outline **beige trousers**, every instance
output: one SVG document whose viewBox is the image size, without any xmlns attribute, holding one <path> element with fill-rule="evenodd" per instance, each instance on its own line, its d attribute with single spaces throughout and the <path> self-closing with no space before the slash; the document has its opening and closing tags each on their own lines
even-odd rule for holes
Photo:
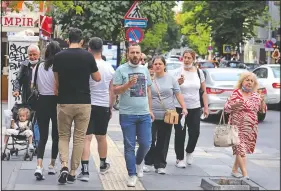
<svg viewBox="0 0 281 191">
<path fill-rule="evenodd" d="M 91 104 L 58 104 L 57 107 L 58 130 L 59 136 L 59 150 L 60 158 L 61 162 L 68 164 L 69 156 L 69 145 L 71 134 L 71 130 L 72 122 L 74 121 L 73 145 L 71 160 L 71 170 L 76 170 L 79 166 L 83 152 L 84 142 L 85 137 L 89 122 L 91 110 Z"/>
</svg>

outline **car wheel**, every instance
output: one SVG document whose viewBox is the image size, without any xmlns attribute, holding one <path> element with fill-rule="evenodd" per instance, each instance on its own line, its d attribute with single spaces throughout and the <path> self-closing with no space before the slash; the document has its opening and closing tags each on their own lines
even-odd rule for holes
<svg viewBox="0 0 281 191">
<path fill-rule="evenodd" d="M 266 116 L 266 113 L 262 113 L 258 112 L 258 122 L 263 122 Z"/>
</svg>

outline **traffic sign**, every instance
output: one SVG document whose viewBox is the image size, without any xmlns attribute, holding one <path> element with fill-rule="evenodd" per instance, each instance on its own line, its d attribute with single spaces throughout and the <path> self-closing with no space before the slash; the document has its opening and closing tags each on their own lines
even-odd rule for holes
<svg viewBox="0 0 281 191">
<path fill-rule="evenodd" d="M 265 48 L 273 48 L 274 43 L 270 40 L 267 40 L 265 44 Z"/>
<path fill-rule="evenodd" d="M 143 18 L 141 15 L 139 6 L 139 2 L 137 1 L 135 1 L 131 7 L 126 14 L 125 13 L 124 19 L 129 20 L 147 20 L 147 18 Z"/>
<path fill-rule="evenodd" d="M 209 51 L 213 50 L 212 46 L 208 46 L 208 51 Z"/>
<path fill-rule="evenodd" d="M 124 20 L 124 26 L 127 27 L 133 27 L 146 28 L 147 26 L 147 20 Z"/>
<path fill-rule="evenodd" d="M 230 45 L 228 45 L 224 44 L 223 47 L 223 52 L 224 54 L 228 54 L 231 53 L 232 46 Z"/>
<path fill-rule="evenodd" d="M 141 29 L 137 27 L 133 27 L 129 28 L 126 32 L 126 37 L 127 41 L 132 42 L 140 43 L 143 40 L 144 34 L 142 30 L 143 29 Z"/>
</svg>

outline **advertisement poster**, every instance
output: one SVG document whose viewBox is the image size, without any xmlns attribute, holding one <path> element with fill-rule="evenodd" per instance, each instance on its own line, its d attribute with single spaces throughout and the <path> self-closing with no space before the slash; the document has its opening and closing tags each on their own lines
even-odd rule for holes
<svg viewBox="0 0 281 191">
<path fill-rule="evenodd" d="M 112 66 L 115 70 L 117 67 L 117 58 L 118 46 L 116 45 L 103 45 L 103 50 L 102 55 L 103 55 L 106 57 L 106 61 L 110 63 L 111 63 Z"/>
</svg>

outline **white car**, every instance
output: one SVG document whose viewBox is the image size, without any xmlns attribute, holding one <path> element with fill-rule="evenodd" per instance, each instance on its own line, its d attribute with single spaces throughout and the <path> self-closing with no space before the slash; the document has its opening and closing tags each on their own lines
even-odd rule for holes
<svg viewBox="0 0 281 191">
<path fill-rule="evenodd" d="M 258 79 L 259 84 L 264 87 L 266 88 L 267 94 L 267 98 L 266 103 L 269 104 L 276 104 L 280 109 L 280 65 L 278 64 L 265 64 L 267 65 L 263 65 L 253 70 L 253 73 L 255 73 Z"/>
</svg>

